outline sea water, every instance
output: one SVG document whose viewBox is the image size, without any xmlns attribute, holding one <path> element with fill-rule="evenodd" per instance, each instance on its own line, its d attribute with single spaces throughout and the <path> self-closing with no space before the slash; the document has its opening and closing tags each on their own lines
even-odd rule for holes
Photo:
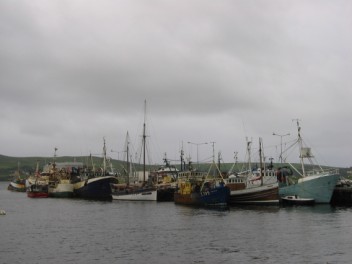
<svg viewBox="0 0 352 264">
<path fill-rule="evenodd" d="M 107 202 L 57 198 L 27 198 L 26 193 L 17 193 L 6 190 L 8 183 L 0 182 L 0 209 L 6 211 L 6 215 L 0 216 L 0 263 L 12 264 L 19 263 L 87 263 L 165 263 L 169 264 L 190 263 L 352 263 L 352 208 L 334 207 L 327 205 L 319 205 L 308 207 L 281 207 L 277 206 L 263 207 L 232 207 L 227 210 L 210 210 L 176 205 L 172 202 L 140 202 L 118 201 Z"/>
</svg>

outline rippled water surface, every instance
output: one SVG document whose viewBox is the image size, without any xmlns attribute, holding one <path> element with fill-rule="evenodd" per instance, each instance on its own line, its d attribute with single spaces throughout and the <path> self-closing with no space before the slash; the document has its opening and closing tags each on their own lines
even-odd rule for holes
<svg viewBox="0 0 352 264">
<path fill-rule="evenodd" d="M 243 207 L 220 211 L 191 208 L 169 203 L 116 201 L 106 202 L 50 198 L 44 199 L 28 199 L 25 193 L 14 193 L 6 190 L 7 183 L 0 183 L 0 209 L 5 210 L 7 214 L 0 217 L 0 263 L 154 263 L 307 263 L 352 263 L 352 208 L 336 208 L 325 205 L 309 207 Z"/>
</svg>

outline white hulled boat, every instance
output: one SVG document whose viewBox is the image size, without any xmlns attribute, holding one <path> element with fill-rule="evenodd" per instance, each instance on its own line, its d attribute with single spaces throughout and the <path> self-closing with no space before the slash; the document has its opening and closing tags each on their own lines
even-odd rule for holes
<svg viewBox="0 0 352 264">
<path fill-rule="evenodd" d="M 127 131 L 126 140 L 126 145 L 127 165 L 128 169 L 127 170 L 126 184 L 124 185 L 112 184 L 111 189 L 112 187 L 112 200 L 120 200 L 143 201 L 157 201 L 157 188 L 153 185 L 151 180 L 146 181 L 146 137 L 146 119 L 144 115 L 142 144 L 143 148 L 143 180 L 141 184 L 130 184 L 130 178 L 132 169 L 131 164 L 129 161 L 129 137 Z M 145 102 L 145 111 L 146 113 L 146 100 Z"/>
</svg>

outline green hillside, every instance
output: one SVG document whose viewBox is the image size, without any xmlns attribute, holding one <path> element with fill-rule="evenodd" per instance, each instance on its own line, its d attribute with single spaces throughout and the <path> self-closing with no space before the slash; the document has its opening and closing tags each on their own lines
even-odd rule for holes
<svg viewBox="0 0 352 264">
<path fill-rule="evenodd" d="M 12 157 L 0 155 L 0 181 L 7 181 L 12 178 L 12 175 L 16 172 L 19 166 L 21 175 L 26 175 L 30 174 L 34 172 L 38 163 L 40 170 L 46 164 L 53 162 L 53 157 Z M 90 164 L 87 157 L 76 157 L 65 156 L 61 157 L 56 157 L 56 162 L 81 162 L 84 164 Z M 118 161 L 116 160 L 112 160 L 112 164 L 115 169 L 120 170 L 125 162 Z M 94 164 L 98 167 L 102 165 L 103 158 L 97 157 L 93 157 Z"/>
<path fill-rule="evenodd" d="M 0 155 L 0 181 L 7 181 L 12 178 L 11 174 L 12 176 L 17 170 L 19 164 L 21 175 L 31 174 L 35 171 L 37 162 L 38 162 L 40 170 L 46 164 L 53 161 L 53 157 L 12 157 Z M 86 165 L 90 166 L 90 162 L 88 157 L 84 156 L 77 157 L 67 156 L 61 157 L 56 157 L 56 162 L 81 162 Z M 112 167 L 117 171 L 121 173 L 126 163 L 123 161 L 115 160 L 111 160 Z M 96 167 L 102 167 L 103 159 L 100 157 L 93 157 L 93 161 Z M 347 171 L 351 171 L 351 168 L 339 168 L 341 176 L 346 177 L 350 177 Z M 233 164 L 227 163 L 229 164 L 221 164 L 220 170 L 224 172 L 228 172 Z M 206 170 L 209 168 L 209 164 L 200 164 L 200 170 Z M 161 165 L 155 165 L 151 166 L 147 166 L 148 170 L 151 169 L 157 169 Z M 142 165 L 138 165 L 133 166 L 138 170 L 142 170 Z M 243 163 L 239 163 L 236 170 L 242 168 Z M 179 164 L 173 164 L 179 169 L 180 169 Z M 279 167 L 281 164 L 274 164 L 275 167 Z M 298 167 L 300 165 L 295 165 Z"/>
</svg>

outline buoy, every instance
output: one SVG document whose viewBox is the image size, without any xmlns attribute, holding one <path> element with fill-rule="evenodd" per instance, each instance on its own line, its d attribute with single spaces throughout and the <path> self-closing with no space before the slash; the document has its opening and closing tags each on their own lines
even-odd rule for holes
<svg viewBox="0 0 352 264">
<path fill-rule="evenodd" d="M 6 212 L 4 210 L 0 210 L 0 215 L 6 215 Z"/>
</svg>

